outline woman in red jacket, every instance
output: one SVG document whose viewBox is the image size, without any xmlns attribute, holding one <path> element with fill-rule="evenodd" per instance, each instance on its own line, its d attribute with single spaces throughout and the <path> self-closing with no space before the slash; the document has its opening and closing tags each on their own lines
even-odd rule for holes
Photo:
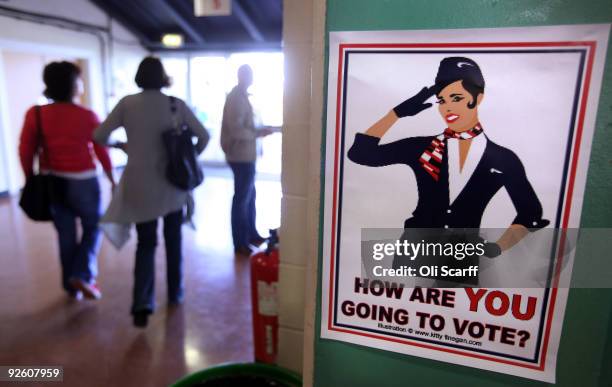
<svg viewBox="0 0 612 387">
<path fill-rule="evenodd" d="M 93 153 L 97 157 L 113 187 L 115 183 L 112 174 L 112 165 L 106 148 L 92 142 L 92 132 L 100 124 L 94 112 L 72 102 L 80 91 L 80 69 L 71 62 L 51 62 L 44 68 L 43 79 L 46 87 L 44 95 L 53 102 L 43 106 L 34 106 L 27 111 L 20 139 L 19 151 L 22 167 L 26 177 L 32 174 L 34 158 L 37 153 L 41 172 L 52 174 L 53 202 L 51 208 L 54 225 L 58 234 L 63 287 L 71 297 L 79 298 L 81 292 L 87 299 L 98 299 L 102 295 L 96 285 L 97 259 L 101 236 L 98 224 L 101 212 L 100 191 Z M 82 232 L 80 240 L 77 240 L 76 218 L 80 219 Z M 39 143 L 39 129 L 42 135 Z"/>
</svg>

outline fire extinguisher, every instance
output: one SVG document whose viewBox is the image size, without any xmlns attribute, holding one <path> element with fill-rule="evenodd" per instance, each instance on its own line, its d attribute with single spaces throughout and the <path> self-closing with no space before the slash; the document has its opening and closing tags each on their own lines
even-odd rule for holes
<svg viewBox="0 0 612 387">
<path fill-rule="evenodd" d="M 251 268 L 251 283 L 253 326 L 255 361 L 272 364 L 276 363 L 278 344 L 278 300 L 277 293 L 279 269 L 279 252 L 277 246 L 279 240 L 277 230 L 270 230 L 270 235 L 267 241 L 267 247 L 265 251 L 253 255 L 250 262 Z"/>
</svg>

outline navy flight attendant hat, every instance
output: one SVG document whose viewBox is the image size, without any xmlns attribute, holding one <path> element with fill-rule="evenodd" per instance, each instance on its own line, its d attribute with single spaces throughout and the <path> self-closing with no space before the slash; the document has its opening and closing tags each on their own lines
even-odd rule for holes
<svg viewBox="0 0 612 387">
<path fill-rule="evenodd" d="M 440 63 L 436 77 L 434 89 L 436 94 L 437 94 L 448 85 L 459 80 L 462 80 L 468 82 L 484 91 L 485 83 L 482 73 L 478 65 L 471 59 L 463 57 L 449 57 L 443 59 Z"/>
</svg>

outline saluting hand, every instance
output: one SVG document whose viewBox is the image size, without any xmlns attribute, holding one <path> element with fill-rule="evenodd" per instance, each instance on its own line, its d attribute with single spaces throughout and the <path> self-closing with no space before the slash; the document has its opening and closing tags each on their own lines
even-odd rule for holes
<svg viewBox="0 0 612 387">
<path fill-rule="evenodd" d="M 433 87 L 425 87 L 415 95 L 396 106 L 393 110 L 398 118 L 409 116 L 414 116 L 422 111 L 431 107 L 433 103 L 425 103 L 425 101 L 431 97 L 434 93 Z"/>
</svg>

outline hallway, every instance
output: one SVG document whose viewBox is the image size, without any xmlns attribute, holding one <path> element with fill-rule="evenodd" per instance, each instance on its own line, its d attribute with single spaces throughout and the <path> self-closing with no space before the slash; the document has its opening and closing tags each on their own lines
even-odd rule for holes
<svg viewBox="0 0 612 387">
<path fill-rule="evenodd" d="M 234 258 L 231 240 L 229 215 L 233 190 L 231 175 L 223 169 L 205 170 L 207 176 L 204 184 L 196 190 L 196 231 L 183 227 L 186 300 L 183 306 L 171 310 L 166 306 L 165 263 L 163 243 L 158 246 L 156 258 L 156 298 L 159 307 L 144 330 L 134 328 L 129 313 L 131 299 L 133 259 L 136 241 L 134 230 L 128 245 L 118 252 L 105 240 L 99 256 L 99 283 L 104 297 L 98 301 L 69 301 L 61 289 L 55 232 L 50 223 L 34 223 L 25 218 L 14 199 L 0 199 L 0 218 L 4 223 L 0 230 L 0 296 L 0 365 L 55 365 L 64 367 L 64 386 L 164 386 L 184 375 L 211 365 L 231 361 L 252 361 L 252 342 L 249 264 L 246 258 Z M 278 180 L 257 181 L 258 230 L 265 235 L 269 228 L 278 228 L 280 221 L 281 186 Z M 104 186 L 103 190 L 107 197 L 110 189 Z"/>
</svg>

